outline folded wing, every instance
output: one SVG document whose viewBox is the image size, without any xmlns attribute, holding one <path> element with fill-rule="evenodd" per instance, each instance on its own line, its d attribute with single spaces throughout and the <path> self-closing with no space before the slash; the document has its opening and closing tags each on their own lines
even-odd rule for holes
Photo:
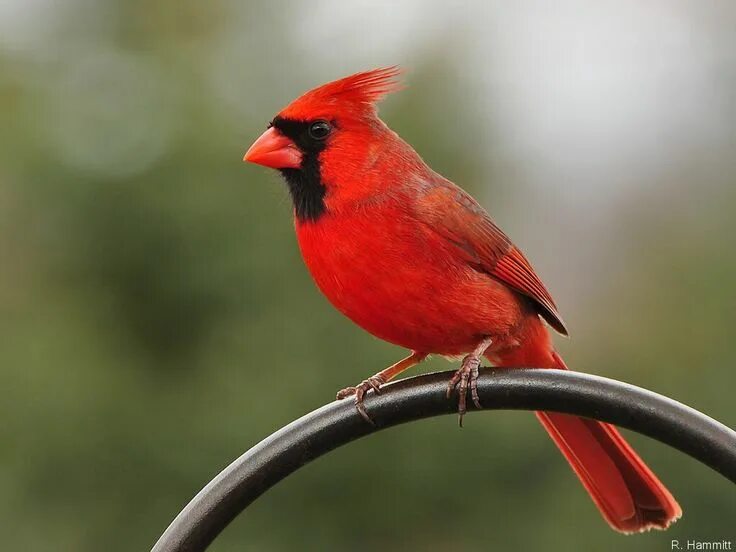
<svg viewBox="0 0 736 552">
<path fill-rule="evenodd" d="M 501 281 L 510 287 L 533 300 L 539 309 L 539 314 L 557 331 L 563 335 L 569 335 L 566 327 L 551 296 L 523 254 L 495 224 L 484 209 L 468 194 L 447 180 L 441 180 L 427 187 L 415 200 L 414 205 L 417 219 L 427 225 L 434 231 L 457 247 L 470 266 Z"/>
</svg>

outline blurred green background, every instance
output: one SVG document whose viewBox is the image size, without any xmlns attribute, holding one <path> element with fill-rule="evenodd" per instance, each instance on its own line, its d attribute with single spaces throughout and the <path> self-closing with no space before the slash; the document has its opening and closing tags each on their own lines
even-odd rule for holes
<svg viewBox="0 0 736 552">
<path fill-rule="evenodd" d="M 406 69 L 407 90 L 386 100 L 381 114 L 434 168 L 470 190 L 527 253 L 556 298 L 574 338 L 557 342 L 570 367 L 622 379 L 669 395 L 734 426 L 736 299 L 736 3 L 584 2 L 449 3 L 164 1 L 4 0 L 0 4 L 0 515 L 3 550 L 123 551 L 148 549 L 187 501 L 226 464 L 268 434 L 404 355 L 402 350 L 374 339 L 344 319 L 320 296 L 303 267 L 293 235 L 289 201 L 276 173 L 241 163 L 242 154 L 278 110 L 305 89 L 356 71 L 398 63 Z M 682 503 L 686 515 L 670 532 L 624 537 L 611 532 L 531 413 L 472 414 L 461 432 L 454 417 L 423 421 L 361 440 L 308 466 L 262 497 L 214 543 L 212 550 L 670 550 L 670 539 L 735 540 L 736 494 L 727 480 L 685 456 L 635 434 L 630 438 Z M 451 369 L 441 358 L 422 369 Z"/>
</svg>

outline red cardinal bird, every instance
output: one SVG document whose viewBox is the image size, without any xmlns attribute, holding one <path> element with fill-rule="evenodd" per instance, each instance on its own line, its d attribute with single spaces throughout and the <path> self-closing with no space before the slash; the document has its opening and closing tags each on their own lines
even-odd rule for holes
<svg viewBox="0 0 736 552">
<path fill-rule="evenodd" d="M 411 355 L 355 386 L 339 391 L 338 398 L 353 396 L 359 412 L 370 422 L 362 403 L 365 393 L 380 386 L 433 353 L 447 356 L 464 355 L 464 360 L 448 385 L 448 398 L 457 386 L 460 420 L 465 412 L 467 391 L 478 407 L 476 381 L 482 356 L 498 367 L 534 367 L 567 369 L 553 347 L 545 323 L 564 335 L 568 333 L 552 298 L 522 253 L 469 194 L 431 169 L 413 149 L 379 119 L 375 105 L 385 95 L 397 89 L 398 68 L 392 67 L 355 74 L 308 91 L 283 109 L 246 153 L 244 160 L 280 170 L 293 200 L 296 233 L 303 258 L 318 287 L 337 309 L 371 334 L 412 351 Z M 538 412 L 537 416 L 572 467 L 611 528 L 626 533 L 666 527 L 682 514 L 673 496 L 611 425 L 563 414 Z"/>
</svg>

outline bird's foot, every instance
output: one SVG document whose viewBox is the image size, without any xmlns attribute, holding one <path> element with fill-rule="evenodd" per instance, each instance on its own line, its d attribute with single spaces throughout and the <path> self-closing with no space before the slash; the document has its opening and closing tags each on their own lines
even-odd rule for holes
<svg viewBox="0 0 736 552">
<path fill-rule="evenodd" d="M 380 386 L 387 382 L 379 375 L 375 375 L 363 381 L 358 385 L 345 388 L 338 392 L 336 397 L 338 401 L 354 395 L 355 407 L 359 414 L 368 422 L 373 426 L 374 423 L 366 411 L 364 405 L 364 396 L 369 389 L 373 389 L 376 394 L 380 394 Z"/>
<path fill-rule="evenodd" d="M 461 428 L 463 424 L 463 417 L 467 411 L 466 406 L 466 399 L 468 387 L 470 387 L 471 393 L 471 398 L 476 408 L 482 408 L 479 399 L 477 388 L 477 380 L 479 376 L 479 370 L 481 361 L 479 355 L 472 353 L 464 358 L 460 367 L 455 373 L 449 382 L 447 388 L 447 398 L 449 399 L 456 387 L 458 391 L 458 406 L 459 424 Z"/>
</svg>

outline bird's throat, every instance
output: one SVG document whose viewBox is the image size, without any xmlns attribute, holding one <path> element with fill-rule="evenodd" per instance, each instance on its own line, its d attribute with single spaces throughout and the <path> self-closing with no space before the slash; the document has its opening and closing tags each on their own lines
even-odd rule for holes
<svg viewBox="0 0 736 552">
<path fill-rule="evenodd" d="M 286 181 L 293 203 L 295 216 L 300 222 L 315 221 L 323 215 L 326 209 L 324 201 L 326 189 L 321 180 L 319 161 L 316 153 L 309 153 L 303 157 L 302 166 L 298 169 L 287 168 L 279 170 Z"/>
</svg>

